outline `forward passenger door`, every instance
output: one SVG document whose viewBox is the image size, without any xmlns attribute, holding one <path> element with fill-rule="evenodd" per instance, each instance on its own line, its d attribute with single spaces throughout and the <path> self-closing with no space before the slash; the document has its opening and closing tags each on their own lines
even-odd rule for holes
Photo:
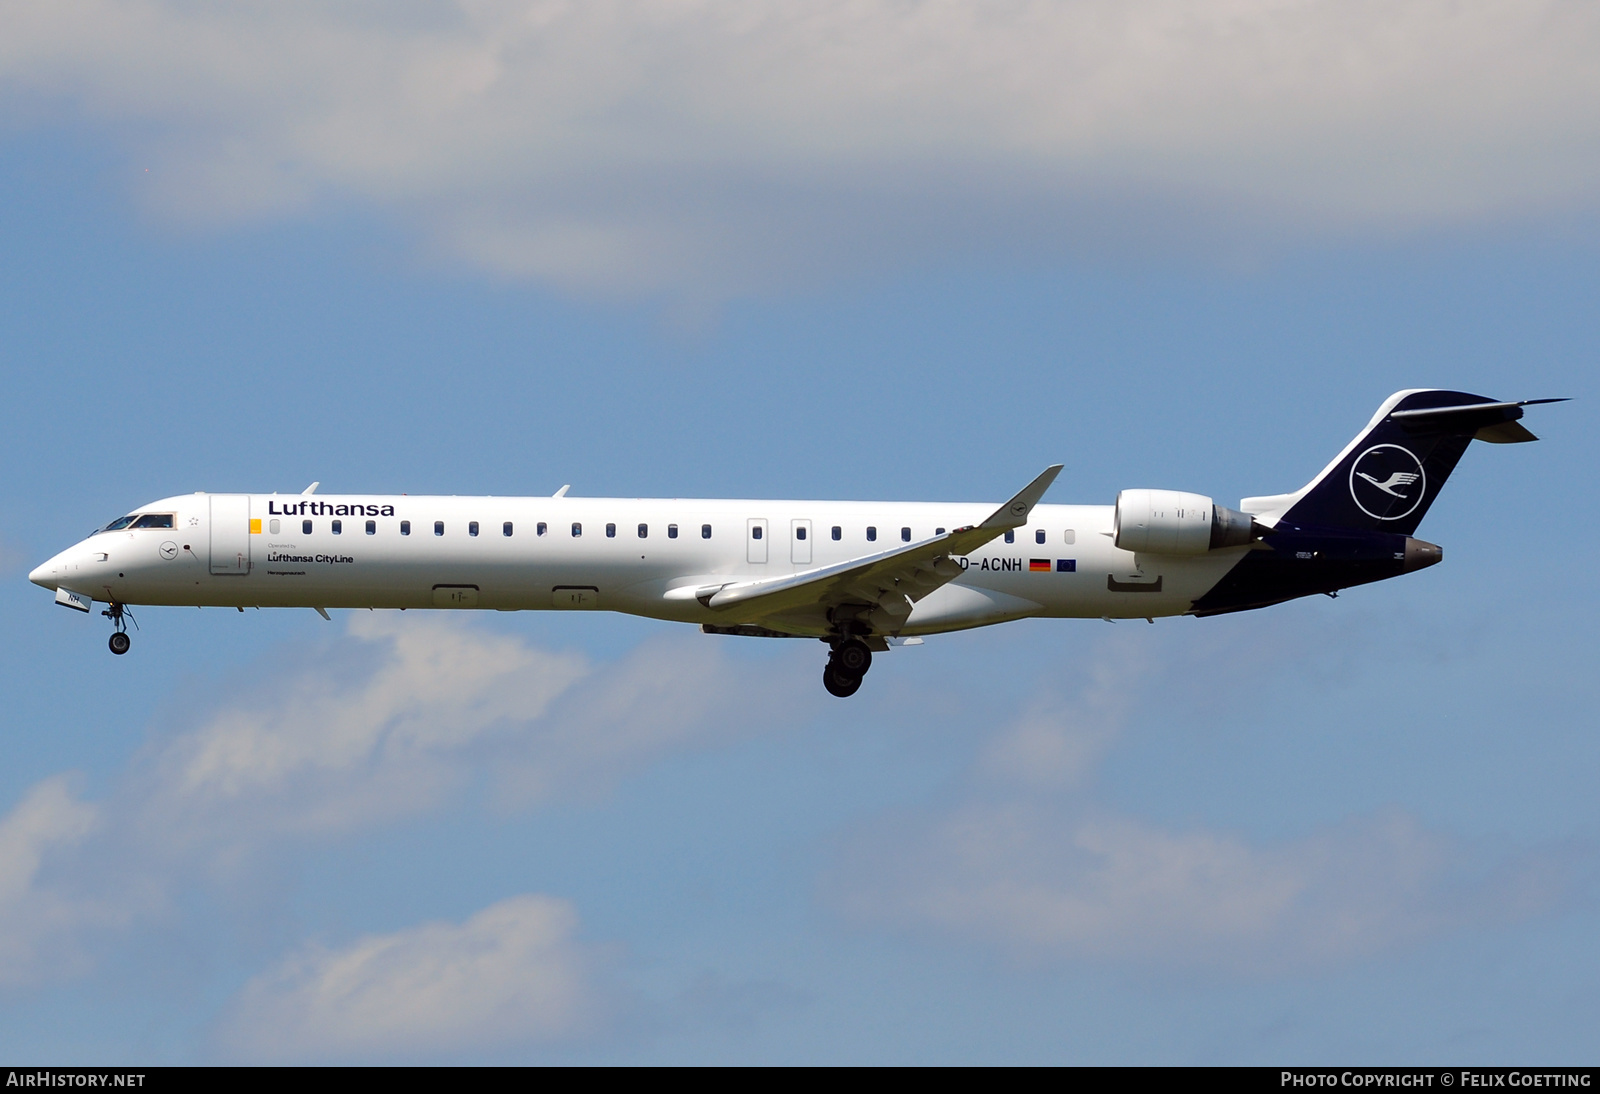
<svg viewBox="0 0 1600 1094">
<path fill-rule="evenodd" d="M 211 495 L 209 499 L 210 573 L 217 575 L 243 575 L 249 573 L 251 564 L 251 532 L 259 530 L 259 519 L 253 526 L 250 517 L 250 499 L 248 495 Z"/>
</svg>

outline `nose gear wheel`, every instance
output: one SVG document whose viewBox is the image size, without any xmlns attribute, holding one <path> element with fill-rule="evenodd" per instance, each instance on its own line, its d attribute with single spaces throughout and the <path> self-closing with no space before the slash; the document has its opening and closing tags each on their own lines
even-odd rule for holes
<svg viewBox="0 0 1600 1094">
<path fill-rule="evenodd" d="M 113 601 L 101 614 L 112 621 L 115 629 L 108 642 L 109 649 L 115 655 L 119 656 L 127 653 L 131 645 L 131 639 L 127 632 L 127 623 L 132 622 L 137 629 L 137 621 L 124 605 Z"/>
</svg>

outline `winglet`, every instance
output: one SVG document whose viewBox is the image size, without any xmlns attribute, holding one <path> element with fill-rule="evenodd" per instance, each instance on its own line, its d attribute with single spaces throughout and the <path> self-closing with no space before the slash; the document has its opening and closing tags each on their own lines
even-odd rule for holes
<svg viewBox="0 0 1600 1094">
<path fill-rule="evenodd" d="M 1027 523 L 1032 509 L 1041 499 L 1063 468 L 1060 463 L 1048 467 L 1016 495 L 992 514 L 978 527 L 985 529 L 1012 529 L 1023 526 Z"/>
</svg>

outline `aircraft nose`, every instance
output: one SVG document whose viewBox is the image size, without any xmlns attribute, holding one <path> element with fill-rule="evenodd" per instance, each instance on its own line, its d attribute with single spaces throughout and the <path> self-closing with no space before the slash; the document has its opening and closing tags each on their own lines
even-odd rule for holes
<svg viewBox="0 0 1600 1094">
<path fill-rule="evenodd" d="M 60 552 L 30 572 L 29 580 L 35 584 L 54 591 L 61 583 L 69 580 L 69 574 L 79 569 L 79 563 L 83 556 L 83 546 L 81 543 L 64 551 Z"/>
<path fill-rule="evenodd" d="M 52 590 L 56 588 L 56 575 L 57 571 L 54 558 L 32 570 L 29 575 L 29 580 L 33 583 Z"/>
</svg>

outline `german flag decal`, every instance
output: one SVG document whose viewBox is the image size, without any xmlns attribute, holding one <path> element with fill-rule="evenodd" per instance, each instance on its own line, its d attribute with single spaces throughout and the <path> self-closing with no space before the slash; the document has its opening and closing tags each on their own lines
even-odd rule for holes
<svg viewBox="0 0 1600 1094">
<path fill-rule="evenodd" d="M 1052 564 L 1050 559 L 1030 559 L 1029 564 L 1029 572 L 1042 572 L 1047 573 L 1052 571 Z"/>
</svg>

